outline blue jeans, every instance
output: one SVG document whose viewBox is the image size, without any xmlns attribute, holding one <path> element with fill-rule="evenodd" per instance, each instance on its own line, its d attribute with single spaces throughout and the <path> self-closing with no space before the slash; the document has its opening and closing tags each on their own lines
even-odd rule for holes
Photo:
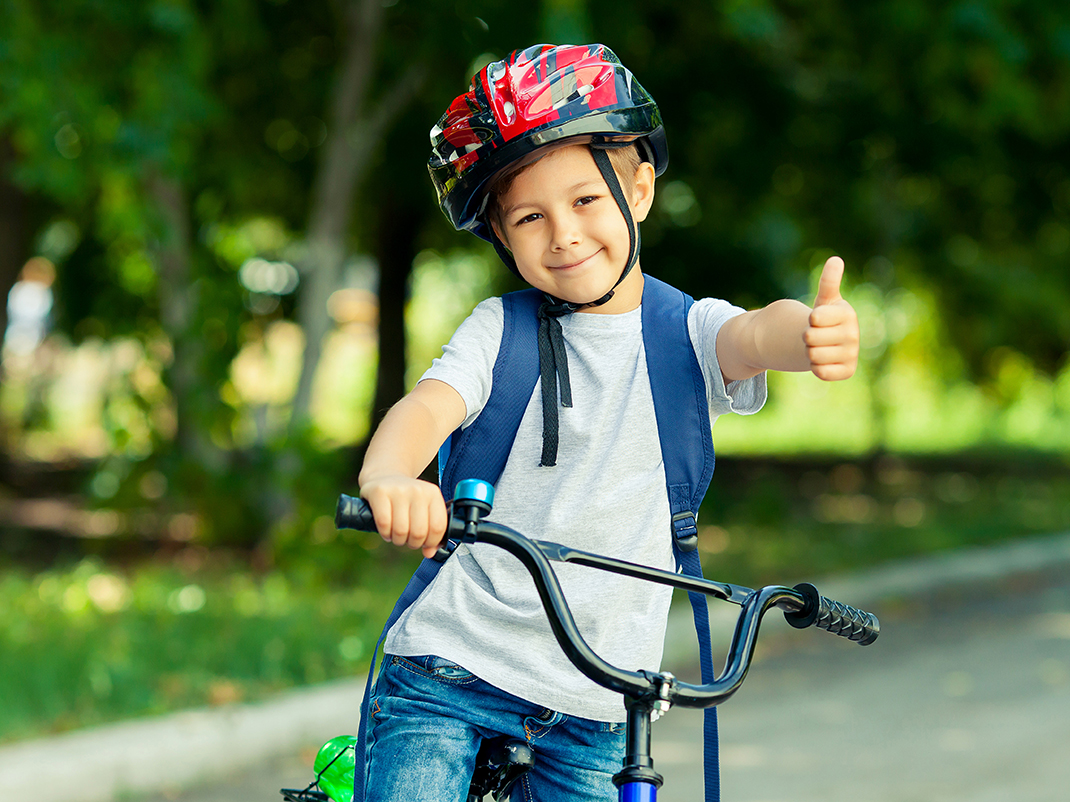
<svg viewBox="0 0 1070 802">
<path fill-rule="evenodd" d="M 500 690 L 453 663 L 433 656 L 403 657 L 386 654 L 370 705 L 367 802 L 465 802 L 477 752 L 483 739 L 502 735 L 526 740 L 535 753 L 535 765 L 512 790 L 512 802 L 609 802 L 618 798 L 611 776 L 621 769 L 625 747 L 624 724 L 593 721 L 564 715 L 522 700 Z"/>
</svg>

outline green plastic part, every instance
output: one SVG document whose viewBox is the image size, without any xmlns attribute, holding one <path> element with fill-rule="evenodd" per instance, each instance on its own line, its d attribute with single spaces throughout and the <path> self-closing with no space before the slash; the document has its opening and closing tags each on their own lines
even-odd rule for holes
<svg viewBox="0 0 1070 802">
<path fill-rule="evenodd" d="M 334 802 L 352 802 L 355 770 L 355 754 L 356 736 L 344 735 L 330 739 L 321 747 L 314 762 L 314 769 L 316 773 L 318 787 Z"/>
</svg>

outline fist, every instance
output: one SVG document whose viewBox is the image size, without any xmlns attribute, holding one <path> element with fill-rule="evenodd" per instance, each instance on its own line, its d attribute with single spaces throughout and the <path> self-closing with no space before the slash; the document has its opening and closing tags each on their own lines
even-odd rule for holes
<svg viewBox="0 0 1070 802">
<path fill-rule="evenodd" d="M 844 269 L 843 259 L 834 256 L 828 259 L 823 267 L 816 299 L 809 317 L 809 325 L 804 334 L 804 341 L 812 372 L 819 378 L 826 381 L 835 381 L 850 378 L 857 368 L 859 349 L 859 326 L 856 312 L 850 304 L 841 297 L 840 290 Z"/>
<path fill-rule="evenodd" d="M 371 507 L 379 533 L 384 541 L 414 549 L 421 549 L 424 556 L 429 558 L 435 555 L 447 527 L 448 517 L 442 495 L 437 486 L 421 480 L 401 475 L 388 475 L 363 482 L 361 486 L 361 495 Z"/>
</svg>

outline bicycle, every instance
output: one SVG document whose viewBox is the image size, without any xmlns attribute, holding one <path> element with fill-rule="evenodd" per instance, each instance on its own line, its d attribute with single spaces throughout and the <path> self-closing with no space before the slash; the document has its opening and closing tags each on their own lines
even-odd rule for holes
<svg viewBox="0 0 1070 802">
<path fill-rule="evenodd" d="M 533 578 L 555 638 L 572 664 L 595 683 L 625 696 L 626 719 L 625 752 L 622 770 L 613 778 L 620 802 L 655 802 L 664 778 L 654 769 L 651 753 L 652 724 L 673 706 L 704 708 L 722 704 L 740 688 L 749 670 L 762 618 L 770 609 L 779 608 L 790 625 L 799 629 L 816 626 L 864 646 L 874 643 L 880 632 L 879 621 L 874 614 L 823 597 L 811 583 L 801 583 L 791 588 L 772 585 L 756 589 L 678 574 L 543 541 L 534 541 L 507 527 L 484 519 L 493 505 L 493 486 L 481 480 L 466 480 L 457 485 L 446 539 L 454 543 L 484 543 L 500 547 L 517 557 Z M 574 563 L 709 596 L 741 607 L 723 671 L 712 683 L 697 685 L 681 681 L 668 672 L 630 671 L 613 666 L 595 654 L 581 636 L 550 562 Z M 507 798 L 514 783 L 534 764 L 534 755 L 524 741 L 496 739 L 486 742 L 480 751 L 467 802 L 479 802 L 488 792 L 496 800 Z M 370 509 L 362 499 L 341 495 L 336 514 L 336 526 L 374 533 L 376 528 Z M 332 756 L 305 790 L 281 789 L 285 802 L 348 802 L 318 789 L 325 772 L 344 755 L 344 750 Z M 444 559 L 449 550 L 439 550 Z"/>
</svg>

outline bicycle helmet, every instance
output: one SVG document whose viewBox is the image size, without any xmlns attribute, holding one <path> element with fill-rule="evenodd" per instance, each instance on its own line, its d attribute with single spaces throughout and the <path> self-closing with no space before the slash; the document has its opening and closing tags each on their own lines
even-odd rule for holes
<svg viewBox="0 0 1070 802">
<path fill-rule="evenodd" d="M 657 176 L 667 167 L 668 155 L 661 115 L 653 99 L 609 48 L 600 44 L 578 46 L 541 44 L 513 52 L 505 59 L 489 64 L 473 76 L 468 92 L 457 97 L 430 133 L 432 152 L 428 165 L 441 208 L 456 230 L 467 230 L 492 243 L 496 240 L 485 216 L 488 182 L 505 168 L 542 147 L 573 138 L 584 138 L 596 147 L 636 142 L 644 159 L 652 163 Z"/>
</svg>

